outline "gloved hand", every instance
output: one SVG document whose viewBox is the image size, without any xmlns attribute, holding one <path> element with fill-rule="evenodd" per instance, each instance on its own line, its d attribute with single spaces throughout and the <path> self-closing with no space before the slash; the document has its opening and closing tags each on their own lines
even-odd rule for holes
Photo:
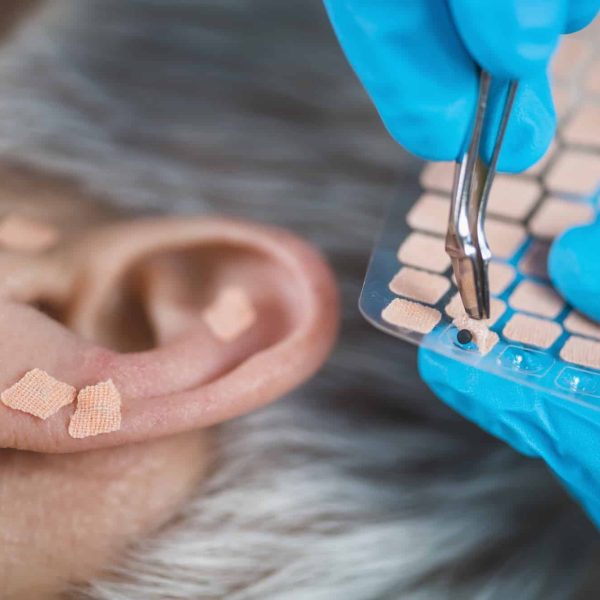
<svg viewBox="0 0 600 600">
<path fill-rule="evenodd" d="M 422 378 L 443 401 L 472 421 L 526 455 L 542 458 L 582 505 L 596 525 L 600 528 L 600 404 L 592 399 L 588 402 L 569 401 L 519 384 L 454 361 L 421 347 L 419 351 L 419 369 Z M 600 320 L 600 217 L 595 223 L 571 229 L 556 240 L 552 247 L 548 265 L 551 279 L 558 291 L 579 310 L 591 318 Z"/>
<path fill-rule="evenodd" d="M 474 115 L 478 88 L 477 64 L 487 70 L 501 82 L 494 88 L 491 100 L 493 118 L 484 132 L 482 155 L 489 160 L 499 122 L 507 79 L 516 78 L 521 82 L 498 164 L 499 170 L 520 171 L 535 163 L 545 152 L 554 135 L 556 120 L 547 73 L 547 65 L 558 43 L 560 34 L 580 29 L 591 21 L 600 8 L 600 0 L 324 0 L 333 26 L 350 62 L 370 95 L 390 133 L 403 146 L 420 157 L 431 160 L 455 160 L 459 155 Z"/>
</svg>

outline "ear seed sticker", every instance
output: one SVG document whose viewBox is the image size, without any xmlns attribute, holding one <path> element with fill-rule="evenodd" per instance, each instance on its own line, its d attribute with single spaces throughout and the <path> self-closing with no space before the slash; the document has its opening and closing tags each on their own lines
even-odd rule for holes
<svg viewBox="0 0 600 600">
<path fill-rule="evenodd" d="M 83 438 L 119 430 L 121 426 L 121 395 L 111 379 L 82 389 L 77 396 L 77 407 L 71 418 L 68 431 L 70 436 L 74 438 Z"/>
<path fill-rule="evenodd" d="M 203 320 L 216 338 L 225 342 L 231 342 L 251 327 L 257 319 L 256 312 L 247 293 L 240 287 L 226 287 L 221 290 L 212 304 L 203 311 Z"/>
<path fill-rule="evenodd" d="M 75 388 L 54 378 L 44 371 L 36 368 L 27 372 L 21 379 L 2 393 L 0 399 L 5 405 L 16 410 L 28 413 L 44 420 L 56 413 L 59 409 L 74 401 L 76 393 Z"/>
</svg>

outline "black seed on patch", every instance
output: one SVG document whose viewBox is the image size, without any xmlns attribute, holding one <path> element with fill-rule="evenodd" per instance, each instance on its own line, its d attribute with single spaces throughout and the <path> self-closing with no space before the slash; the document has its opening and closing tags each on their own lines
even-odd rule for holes
<svg viewBox="0 0 600 600">
<path fill-rule="evenodd" d="M 471 342 L 473 338 L 472 334 L 469 330 L 465 329 L 462 329 L 458 331 L 457 336 L 457 340 L 461 345 L 465 345 Z"/>
</svg>

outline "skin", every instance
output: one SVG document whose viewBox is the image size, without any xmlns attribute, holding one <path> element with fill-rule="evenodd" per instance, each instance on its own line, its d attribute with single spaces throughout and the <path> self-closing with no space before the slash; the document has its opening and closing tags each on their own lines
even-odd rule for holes
<svg viewBox="0 0 600 600">
<path fill-rule="evenodd" d="M 309 247 L 287 233 L 238 222 L 200 219 L 191 232 L 188 221 L 157 220 L 121 225 L 124 216 L 87 197 L 76 185 L 10 166 L 1 167 L 0 215 L 24 215 L 57 229 L 59 239 L 53 248 L 36 253 L 0 248 L 0 332 L 4 339 L 0 390 L 34 366 L 47 369 L 53 376 L 77 386 L 113 377 L 123 395 L 123 430 L 75 441 L 66 432 L 73 405 L 44 421 L 0 405 L 0 537 L 0 595 L 3 599 L 58 598 L 69 584 L 85 582 L 102 571 L 132 543 L 164 525 L 209 472 L 215 450 L 214 430 L 205 428 L 273 400 L 314 373 L 330 351 L 337 329 L 337 297 L 332 276 L 320 257 Z M 258 313 L 256 324 L 231 343 L 222 342 L 210 334 L 200 315 L 216 289 L 232 281 L 245 287 Z"/>
</svg>

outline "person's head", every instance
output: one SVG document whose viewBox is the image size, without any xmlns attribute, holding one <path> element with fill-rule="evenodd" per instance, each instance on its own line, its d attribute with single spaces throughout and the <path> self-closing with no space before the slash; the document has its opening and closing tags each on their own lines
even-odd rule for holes
<svg viewBox="0 0 600 600">
<path fill-rule="evenodd" d="M 78 389 L 112 378 L 122 397 L 122 422 L 120 430 L 80 439 L 69 436 L 68 426 L 75 407 L 71 404 L 45 420 L 0 404 L 1 492 L 0 528 L 4 542 L 0 562 L 13 564 L 0 581 L 16 598 L 48 593 L 64 582 L 88 577 L 112 554 L 142 531 L 161 525 L 208 467 L 210 450 L 209 428 L 272 401 L 304 381 L 321 365 L 331 348 L 337 328 L 337 298 L 332 274 L 319 255 L 305 243 L 285 231 L 244 222 L 209 218 L 130 218 L 90 201 L 76 185 L 5 166 L 0 201 L 0 330 L 4 339 L 0 390 L 5 390 L 29 370 L 37 368 Z M 225 291 L 234 289 L 245 297 L 252 317 L 236 328 L 236 306 L 223 305 L 216 324 L 206 316 Z M 28 541 L 36 536 L 35 550 Z"/>
</svg>

